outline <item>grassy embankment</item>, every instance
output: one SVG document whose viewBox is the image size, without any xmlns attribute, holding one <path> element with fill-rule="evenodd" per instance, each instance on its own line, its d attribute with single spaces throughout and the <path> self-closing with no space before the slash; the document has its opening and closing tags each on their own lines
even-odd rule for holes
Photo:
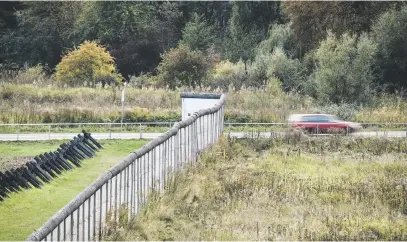
<svg viewBox="0 0 407 242">
<path fill-rule="evenodd" d="M 99 141 L 103 144 L 104 149 L 98 152 L 96 157 L 83 161 L 82 167 L 67 172 L 55 179 L 50 184 L 46 184 L 40 189 L 36 189 L 24 190 L 23 192 L 11 194 L 9 198 L 0 203 L 0 240 L 23 240 L 33 231 L 43 225 L 43 223 L 72 199 L 89 184 L 95 180 L 100 175 L 125 157 L 131 152 L 142 146 L 147 141 L 124 140 L 126 141 L 111 140 L 107 141 Z M 46 142 L 27 142 L 0 142 L 0 168 L 8 168 L 14 164 L 5 163 L 8 161 L 17 162 L 22 159 L 37 155 L 43 152 L 55 150 L 59 145 L 61 141 L 48 141 Z M 24 153 L 24 157 L 20 156 Z"/>
<path fill-rule="evenodd" d="M 121 229 L 110 234 L 108 239 L 115 240 L 407 240 L 407 198 L 406 189 L 407 165 L 405 161 L 407 150 L 407 141 L 402 139 L 360 139 L 332 137 L 330 138 L 303 138 L 299 143 L 298 139 L 255 141 L 223 141 L 204 156 L 201 165 L 193 169 L 188 169 L 179 175 L 177 184 L 170 193 L 153 197 L 153 201 L 138 217 L 127 224 L 121 224 Z"/>
</svg>

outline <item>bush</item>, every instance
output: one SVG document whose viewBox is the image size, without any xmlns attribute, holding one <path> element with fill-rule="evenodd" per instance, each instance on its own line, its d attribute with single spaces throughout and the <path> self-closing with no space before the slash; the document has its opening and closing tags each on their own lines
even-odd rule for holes
<svg viewBox="0 0 407 242">
<path fill-rule="evenodd" d="M 22 84 L 40 84 L 44 83 L 47 79 L 47 77 L 45 73 L 44 72 L 43 67 L 41 64 L 31 67 L 24 71 L 20 71 L 16 77 L 14 78 L 13 83 Z"/>
<path fill-rule="evenodd" d="M 107 84 L 111 85 L 121 80 L 123 78 L 116 71 L 114 60 L 104 47 L 101 46 L 94 42 L 85 41 L 77 50 L 73 50 L 63 57 L 61 61 L 56 68 L 56 78 L 59 83 L 68 85 L 69 86 L 75 86 L 82 85 L 89 82 L 91 86 L 95 86 L 100 81 L 103 85 Z"/>
<path fill-rule="evenodd" d="M 268 78 L 267 71 L 271 62 L 271 55 L 269 54 L 257 54 L 254 61 L 249 67 L 248 70 L 248 76 L 246 84 L 251 87 L 264 87 L 268 82 Z"/>
<path fill-rule="evenodd" d="M 339 40 L 332 33 L 328 33 L 326 40 L 322 41 L 315 55 L 318 65 L 317 69 L 314 72 L 317 90 L 317 94 L 320 101 L 325 103 L 329 101 L 338 104 L 343 103 L 368 104 L 371 100 L 373 92 L 373 88 L 372 83 L 374 78 L 373 73 L 373 65 L 375 60 L 376 48 L 376 44 L 364 33 L 358 38 L 345 33 Z"/>
<path fill-rule="evenodd" d="M 298 88 L 303 81 L 303 77 L 304 69 L 302 65 L 298 59 L 292 59 L 288 58 L 283 49 L 277 47 L 273 52 L 270 61 L 267 72 L 268 77 L 270 78 L 274 77 L 282 81 L 284 91 L 289 91 Z"/>
<path fill-rule="evenodd" d="M 205 76 L 207 71 L 208 66 L 204 56 L 201 52 L 197 51 L 192 51 L 188 46 L 180 44 L 177 48 L 170 49 L 167 53 L 162 56 L 163 60 L 158 67 L 158 80 L 160 84 L 168 87 L 173 90 L 178 87 L 184 86 L 193 87 L 201 86 L 202 80 Z"/>
<path fill-rule="evenodd" d="M 239 89 L 245 81 L 245 64 L 241 61 L 235 64 L 227 60 L 216 64 L 209 78 L 211 78 L 205 82 L 205 86 L 208 86 L 212 88 L 220 88 L 223 90 L 228 90 L 229 85 L 235 88 Z"/>
<path fill-rule="evenodd" d="M 358 107 L 352 104 L 343 103 L 338 105 L 334 104 L 326 106 L 321 106 L 316 108 L 315 111 L 317 113 L 322 113 L 331 114 L 336 116 L 344 120 L 354 120 L 355 116 L 358 111 Z"/>
<path fill-rule="evenodd" d="M 156 83 L 157 85 L 157 76 L 154 76 L 150 73 L 145 73 L 147 74 L 142 73 L 138 76 L 131 76 L 130 78 L 129 85 L 133 87 L 139 88 L 148 87 L 153 87 Z"/>
<path fill-rule="evenodd" d="M 270 54 L 278 47 L 284 49 L 287 53 L 289 57 L 294 57 L 296 54 L 293 32 L 289 24 L 273 24 L 270 28 L 268 38 L 261 42 L 258 46 L 256 50 L 257 55 L 266 54 Z"/>
<path fill-rule="evenodd" d="M 289 24 L 273 24 L 269 30 L 268 38 L 263 41 L 257 46 L 254 60 L 249 69 L 248 86 L 259 87 L 267 85 L 268 80 L 271 76 L 280 79 L 283 83 L 283 87 L 286 91 L 298 86 L 298 83 L 302 82 L 301 74 L 303 76 L 302 67 L 300 61 L 296 59 L 293 59 L 297 53 L 293 38 L 293 32 Z"/>
</svg>

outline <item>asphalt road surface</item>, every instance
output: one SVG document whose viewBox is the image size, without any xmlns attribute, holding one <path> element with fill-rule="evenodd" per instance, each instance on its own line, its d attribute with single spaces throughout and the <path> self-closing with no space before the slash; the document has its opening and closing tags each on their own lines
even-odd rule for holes
<svg viewBox="0 0 407 242">
<path fill-rule="evenodd" d="M 44 140 L 58 140 L 71 139 L 79 133 L 28 133 L 24 134 L 0 134 L 0 141 L 10 141 L 23 140 L 27 141 Z M 95 139 L 153 139 L 162 134 L 160 133 L 97 133 L 91 133 Z M 353 136 L 364 137 L 373 137 L 378 136 L 383 137 L 407 137 L 407 131 L 364 131 L 350 134 Z M 262 132 L 258 133 L 242 132 L 232 132 L 229 134 L 233 137 L 241 138 L 246 137 L 248 138 L 253 137 L 258 137 L 267 138 L 271 136 L 275 136 L 284 135 L 284 132 Z M 319 136 L 326 136 L 326 134 L 322 134 Z"/>
</svg>

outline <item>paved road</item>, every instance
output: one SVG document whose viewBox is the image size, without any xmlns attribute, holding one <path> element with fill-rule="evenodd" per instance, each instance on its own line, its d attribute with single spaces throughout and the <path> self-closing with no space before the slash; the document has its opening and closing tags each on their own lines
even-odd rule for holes
<svg viewBox="0 0 407 242">
<path fill-rule="evenodd" d="M 26 133 L 28 134 L 0 134 L 0 140 L 4 141 L 23 140 L 29 141 L 40 140 L 56 140 L 71 139 L 78 134 L 76 133 L 30 133 L 32 134 Z M 97 139 L 141 139 L 139 138 L 148 139 L 153 139 L 159 136 L 161 133 L 100 133 L 92 133 L 92 136 Z M 406 137 L 407 134 L 406 131 L 371 131 L 367 132 L 359 132 L 351 134 L 352 136 L 367 137 L 381 136 L 388 137 Z M 284 135 L 284 132 L 276 132 L 272 133 L 268 132 L 253 133 L 245 132 L 230 132 L 231 136 L 239 138 L 248 137 L 265 137 Z"/>
<path fill-rule="evenodd" d="M 407 137 L 407 132 L 405 131 L 365 131 L 361 132 L 358 132 L 349 134 L 352 136 L 363 137 L 376 137 L 374 136 L 383 137 Z M 240 138 L 247 137 L 258 137 L 267 138 L 271 136 L 276 136 L 283 135 L 287 134 L 284 132 L 273 132 L 275 133 L 267 132 L 262 132 L 258 133 L 254 132 L 255 133 L 241 132 L 233 132 L 230 134 L 234 137 Z M 331 134 L 320 134 L 317 136 L 328 136 Z"/>
</svg>

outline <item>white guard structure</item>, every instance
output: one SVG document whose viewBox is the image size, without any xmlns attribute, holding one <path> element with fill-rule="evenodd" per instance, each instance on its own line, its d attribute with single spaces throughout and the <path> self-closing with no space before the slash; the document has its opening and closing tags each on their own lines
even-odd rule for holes
<svg viewBox="0 0 407 242">
<path fill-rule="evenodd" d="M 193 113 L 203 109 L 212 108 L 218 103 L 221 96 L 220 94 L 214 94 L 192 93 L 181 93 L 182 107 L 182 120 L 186 120 L 188 117 L 193 115 Z"/>
</svg>

